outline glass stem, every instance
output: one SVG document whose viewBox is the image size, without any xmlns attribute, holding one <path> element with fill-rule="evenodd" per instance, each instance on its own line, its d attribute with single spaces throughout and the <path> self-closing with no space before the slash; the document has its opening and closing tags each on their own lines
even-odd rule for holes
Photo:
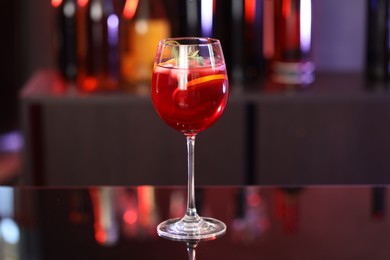
<svg viewBox="0 0 390 260">
<path fill-rule="evenodd" d="M 194 170 L 195 148 L 195 141 L 196 135 L 188 135 L 186 136 L 187 140 L 187 146 L 188 168 L 188 186 L 187 193 L 188 191 L 187 198 L 187 208 L 186 213 L 183 220 L 185 221 L 192 222 L 199 221 L 200 219 L 199 215 L 197 213 L 195 202 L 195 185 L 194 180 L 195 182 Z"/>
<path fill-rule="evenodd" d="M 187 248 L 188 256 L 189 260 L 196 260 L 196 252 L 197 242 L 191 242 L 187 243 Z"/>
</svg>

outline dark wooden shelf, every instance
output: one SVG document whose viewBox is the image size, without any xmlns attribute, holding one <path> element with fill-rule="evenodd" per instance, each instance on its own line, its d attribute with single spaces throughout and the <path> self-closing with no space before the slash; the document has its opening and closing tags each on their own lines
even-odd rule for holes
<svg viewBox="0 0 390 260">
<path fill-rule="evenodd" d="M 317 72 L 315 84 L 304 90 L 270 91 L 264 82 L 252 83 L 244 88 L 233 84 L 228 106 L 221 120 L 205 132 L 199 134 L 196 150 L 196 183 L 218 185 L 241 184 L 273 184 L 288 185 L 303 184 L 390 183 L 389 167 L 387 156 L 390 152 L 390 100 L 386 84 L 367 84 L 361 73 Z M 186 155 L 185 140 L 182 135 L 166 126 L 156 115 L 149 96 L 121 92 L 89 95 L 79 93 L 74 85 L 65 85 L 56 71 L 41 71 L 36 73 L 23 89 L 20 95 L 23 127 L 26 141 L 23 182 L 54 185 L 69 184 L 89 185 L 94 184 L 153 184 L 158 185 L 186 183 Z"/>
</svg>

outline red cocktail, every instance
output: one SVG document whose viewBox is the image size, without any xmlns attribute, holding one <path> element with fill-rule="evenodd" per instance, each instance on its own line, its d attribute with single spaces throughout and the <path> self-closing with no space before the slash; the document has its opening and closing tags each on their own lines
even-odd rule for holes
<svg viewBox="0 0 390 260">
<path fill-rule="evenodd" d="M 153 75 L 152 92 L 152 97 L 155 108 L 161 118 L 171 127 L 186 134 L 197 133 L 207 128 L 215 122 L 222 114 L 226 105 L 228 96 L 228 80 L 226 74 L 226 68 L 224 64 L 220 63 L 214 67 L 208 66 L 209 62 L 205 61 L 203 67 L 184 69 L 177 68 L 171 65 L 163 64 L 159 64 L 155 66 Z"/>
<path fill-rule="evenodd" d="M 217 219 L 198 216 L 195 204 L 194 173 L 194 148 L 196 135 L 210 126 L 223 114 L 228 98 L 228 81 L 224 59 L 220 43 L 217 39 L 203 38 L 178 38 L 174 39 L 166 39 L 159 42 L 153 70 L 152 87 L 152 100 L 157 113 L 168 125 L 184 134 L 187 140 L 188 158 L 188 190 L 187 209 L 184 217 L 166 220 L 157 226 L 158 235 L 170 239 L 188 241 L 197 241 L 213 239 L 225 233 L 226 225 Z"/>
</svg>

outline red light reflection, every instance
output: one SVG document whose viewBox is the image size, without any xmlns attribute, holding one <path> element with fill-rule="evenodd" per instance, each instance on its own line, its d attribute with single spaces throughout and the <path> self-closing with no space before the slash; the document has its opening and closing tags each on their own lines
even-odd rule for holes
<svg viewBox="0 0 390 260">
<path fill-rule="evenodd" d="M 256 14 L 256 0 L 245 0 L 245 19 L 248 24 L 252 24 L 254 22 Z"/>
<path fill-rule="evenodd" d="M 282 14 L 285 18 L 286 19 L 291 16 L 292 12 L 292 10 L 291 1 L 289 0 L 287 0 L 282 1 Z"/>
<path fill-rule="evenodd" d="M 261 204 L 261 198 L 259 194 L 255 193 L 251 193 L 247 198 L 247 202 L 250 207 L 255 207 Z"/>
<path fill-rule="evenodd" d="M 92 77 L 88 77 L 84 79 L 81 86 L 83 91 L 89 92 L 93 92 L 93 91 L 97 90 L 98 84 L 98 82 L 96 78 Z"/>
<path fill-rule="evenodd" d="M 62 3 L 62 0 L 52 0 L 51 3 L 51 5 L 55 8 L 59 7 Z"/>
<path fill-rule="evenodd" d="M 129 209 L 125 211 L 123 215 L 123 219 L 127 224 L 131 225 L 136 223 L 138 218 L 138 215 L 136 210 L 132 209 Z"/>
<path fill-rule="evenodd" d="M 123 16 L 127 19 L 132 19 L 134 17 L 138 4 L 139 0 L 127 0 L 125 4 L 123 12 Z"/>
<path fill-rule="evenodd" d="M 88 4 L 88 0 L 77 0 L 77 3 L 79 7 L 84 7 Z"/>
</svg>

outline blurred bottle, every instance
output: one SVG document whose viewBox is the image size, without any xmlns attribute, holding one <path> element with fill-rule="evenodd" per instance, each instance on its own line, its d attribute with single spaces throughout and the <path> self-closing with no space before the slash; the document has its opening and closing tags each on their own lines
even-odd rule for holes
<svg viewBox="0 0 390 260">
<path fill-rule="evenodd" d="M 88 1 L 90 0 L 77 0 L 76 24 L 76 39 L 77 55 L 78 73 L 80 78 L 81 78 L 85 77 L 86 73 L 86 68 L 87 46 L 87 31 L 86 27 L 87 17 L 87 9 Z"/>
<path fill-rule="evenodd" d="M 311 59 L 311 25 L 312 21 L 311 0 L 275 0 L 273 6 L 270 7 L 274 9 L 274 46 L 273 53 L 269 56 L 271 57 L 270 68 L 270 78 L 273 83 L 279 84 L 283 87 L 290 86 L 306 86 L 314 81 L 314 65 Z"/>
<path fill-rule="evenodd" d="M 65 79 L 70 80 L 76 80 L 77 74 L 77 66 L 76 43 L 76 11 L 77 9 L 76 0 L 52 0 L 51 3 L 55 10 L 56 21 L 57 23 L 56 33 L 57 47 L 56 45 L 57 53 L 58 65 L 61 73 Z"/>
<path fill-rule="evenodd" d="M 243 84 L 247 87 L 248 83 L 252 83 L 257 80 L 262 78 L 264 69 L 264 57 L 262 52 L 263 24 L 263 0 L 216 0 L 214 3 L 214 8 L 212 20 L 213 24 L 212 37 L 220 39 L 223 47 L 230 80 L 235 86 L 239 86 Z M 206 13 L 202 7 L 202 20 L 206 21 L 204 13 Z M 202 29 L 204 32 L 204 27 L 208 24 L 203 22 Z M 208 1 L 203 0 L 202 3 Z"/>
<path fill-rule="evenodd" d="M 164 3 L 160 0 L 126 0 L 121 18 L 120 37 L 120 71 L 121 79 L 124 89 L 133 92 L 145 91 L 149 94 L 149 91 L 155 54 L 159 40 L 170 36 L 170 25 L 167 17 Z"/>
<path fill-rule="evenodd" d="M 389 10 L 388 12 L 389 4 L 388 0 L 368 0 L 367 3 L 366 38 L 366 58 L 365 62 L 366 78 L 371 82 L 386 82 L 389 77 Z"/>
<path fill-rule="evenodd" d="M 85 13 L 80 12 L 78 28 L 81 35 L 84 28 L 83 21 L 83 13 L 85 16 L 85 50 L 82 45 L 79 48 L 79 58 L 83 60 L 85 54 L 85 65 L 80 71 L 78 83 L 81 90 L 86 92 L 107 91 L 118 89 L 119 77 L 119 50 L 118 46 L 119 38 L 118 34 L 119 28 L 119 18 L 115 11 L 112 0 L 89 0 L 86 6 L 84 1 L 79 1 L 79 5 L 85 4 Z"/>
<path fill-rule="evenodd" d="M 263 8 L 264 0 L 245 0 L 244 12 L 245 14 L 245 25 L 244 38 L 246 43 L 250 43 L 245 47 L 245 69 L 244 73 L 246 82 L 251 82 L 256 81 L 263 78 L 265 70 L 265 58 L 263 54 L 263 25 L 264 15 Z"/>
<path fill-rule="evenodd" d="M 173 36 L 178 37 L 189 36 L 201 36 L 201 21 L 200 8 L 201 0 L 167 0 L 168 10 L 169 18 L 172 24 L 172 32 Z"/>
<path fill-rule="evenodd" d="M 228 19 L 231 23 L 229 27 L 232 30 L 229 30 L 229 40 L 231 45 L 229 50 L 230 62 L 228 65 L 231 82 L 237 85 L 239 85 L 244 82 L 245 50 L 244 32 L 245 24 L 245 15 L 244 11 L 245 1 L 241 0 L 230 0 L 230 10 Z"/>
</svg>

